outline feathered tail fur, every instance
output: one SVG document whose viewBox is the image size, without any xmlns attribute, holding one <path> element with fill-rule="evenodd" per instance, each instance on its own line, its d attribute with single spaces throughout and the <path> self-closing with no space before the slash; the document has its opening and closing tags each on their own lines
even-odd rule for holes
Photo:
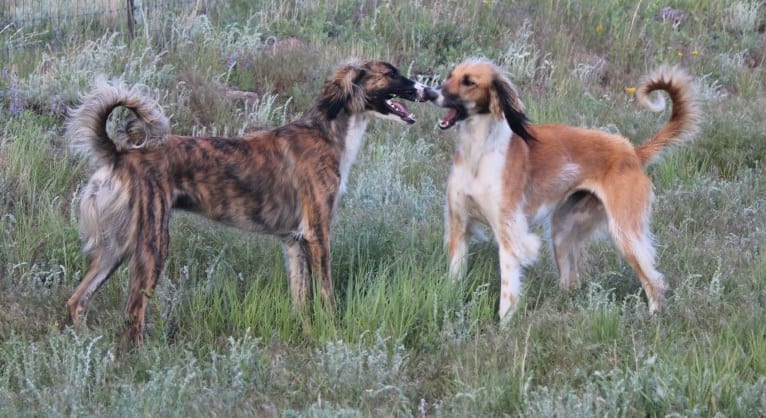
<svg viewBox="0 0 766 418">
<path fill-rule="evenodd" d="M 97 78 L 93 91 L 82 97 L 82 105 L 70 110 L 70 116 L 66 124 L 66 138 L 73 152 L 89 155 L 95 166 L 113 165 L 119 153 L 140 148 L 152 148 L 165 142 L 169 128 L 169 123 L 160 105 L 151 96 L 147 87 L 139 84 L 129 87 L 120 81 L 108 82 L 102 78 Z M 116 138 L 111 138 L 107 131 L 106 123 L 113 110 L 120 106 L 130 109 L 137 118 L 128 122 Z"/>
<path fill-rule="evenodd" d="M 665 98 L 658 94 L 653 100 L 649 95 L 656 90 L 663 90 L 667 92 L 672 102 L 672 110 L 670 120 L 657 134 L 648 141 L 636 147 L 636 152 L 642 163 L 647 165 L 655 161 L 666 147 L 691 140 L 699 130 L 700 111 L 692 84 L 692 79 L 687 73 L 676 67 L 662 67 L 647 75 L 642 81 L 636 92 L 636 98 L 641 105 L 654 112 L 661 112 L 665 107 Z"/>
<path fill-rule="evenodd" d="M 72 152 L 88 155 L 96 170 L 82 191 L 80 206 L 80 231 L 84 242 L 83 248 L 89 259 L 99 259 L 107 265 L 112 265 L 102 260 L 120 260 L 129 252 L 132 244 L 130 223 L 129 196 L 123 180 L 113 174 L 113 167 L 121 153 L 134 149 L 156 147 L 166 142 L 169 122 L 158 103 L 150 96 L 148 87 L 141 85 L 128 86 L 121 82 L 108 82 L 102 78 L 97 78 L 92 92 L 82 97 L 82 104 L 71 110 L 66 125 L 66 137 Z M 120 106 L 130 109 L 135 116 L 119 126 L 114 139 L 107 133 L 107 122 L 111 113 Z"/>
</svg>

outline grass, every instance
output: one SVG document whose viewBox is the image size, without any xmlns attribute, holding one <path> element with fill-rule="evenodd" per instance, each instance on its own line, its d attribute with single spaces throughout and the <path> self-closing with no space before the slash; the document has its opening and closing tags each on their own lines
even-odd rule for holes
<svg viewBox="0 0 766 418">
<path fill-rule="evenodd" d="M 150 8 L 129 43 L 122 26 L 92 17 L 74 17 L 59 25 L 35 14 L 0 8 L 0 57 L 0 353 L 0 416 L 208 416 L 213 415 L 310 416 L 766 416 L 766 253 L 766 124 L 763 117 L 766 84 L 763 1 L 674 2 L 686 15 L 678 29 L 653 19 L 664 3 L 649 1 L 391 1 L 209 2 L 206 14 L 195 15 L 190 1 L 155 15 Z M 618 132 L 638 143 L 650 137 L 668 117 L 642 111 L 626 92 L 645 72 L 662 63 L 680 64 L 694 74 L 706 116 L 697 142 L 671 151 L 649 171 L 656 188 L 652 225 L 658 241 L 659 267 L 671 285 L 665 310 L 651 318 L 637 278 L 608 243 L 595 243 L 588 251 L 581 288 L 566 292 L 556 289 L 557 274 L 547 251 L 527 272 L 521 306 L 508 327 L 500 328 L 496 318 L 499 288 L 496 248 L 491 242 L 475 243 L 466 280 L 450 282 L 442 243 L 444 191 L 455 135 L 435 128 L 441 111 L 427 104 L 412 104 L 420 123 L 408 127 L 373 121 L 333 226 L 333 273 L 336 291 L 334 319 L 313 305 L 307 317 L 293 313 L 280 245 L 275 239 L 232 230 L 191 215 L 177 214 L 172 221 L 170 259 L 150 305 L 145 347 L 131 351 L 121 339 L 128 272 L 123 268 L 95 294 L 82 329 L 67 327 L 64 304 L 86 268 L 77 233 L 78 192 L 90 169 L 69 156 L 61 135 L 65 111 L 98 73 L 151 85 L 171 118 L 174 133 L 236 135 L 254 127 L 280 125 L 306 111 L 334 66 L 351 55 L 394 61 L 407 75 L 436 85 L 458 60 L 475 54 L 496 59 L 512 77 L 533 121 L 566 123 Z M 255 92 L 260 100 L 246 102 L 227 99 L 226 89 Z"/>
</svg>

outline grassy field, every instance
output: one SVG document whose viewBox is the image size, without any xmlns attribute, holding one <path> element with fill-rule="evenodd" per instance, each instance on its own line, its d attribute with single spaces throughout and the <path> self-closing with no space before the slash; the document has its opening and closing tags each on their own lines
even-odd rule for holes
<svg viewBox="0 0 766 418">
<path fill-rule="evenodd" d="M 0 10 L 0 195 L 0 416 L 567 416 L 766 416 L 766 64 L 766 4 L 762 1 L 675 1 L 679 24 L 660 18 L 665 2 L 616 0 L 466 1 L 451 0 L 229 1 L 207 0 L 207 9 L 184 8 L 142 18 L 130 43 L 119 23 L 115 33 L 97 18 L 69 19 L 53 24 L 26 24 L 17 10 Z M 557 272 L 547 252 L 526 274 L 524 299 L 509 327 L 500 329 L 496 316 L 499 289 L 496 247 L 490 242 L 474 244 L 468 276 L 462 282 L 450 282 L 442 243 L 444 191 L 455 134 L 435 128 L 442 111 L 428 104 L 410 105 L 420 121 L 410 128 L 380 120 L 372 123 L 333 227 L 333 271 L 336 289 L 335 321 L 328 319 L 317 306 L 311 319 L 292 313 L 280 245 L 272 238 L 247 234 L 180 212 L 173 218 L 169 263 L 151 303 L 145 347 L 128 350 L 120 338 L 128 272 L 123 268 L 96 293 L 83 328 L 67 328 L 64 304 L 86 269 L 78 236 L 78 192 L 89 172 L 85 162 L 70 156 L 61 135 L 65 111 L 98 73 L 150 85 L 165 108 L 175 133 L 237 135 L 253 127 L 278 125 L 302 115 L 336 64 L 350 56 L 391 60 L 408 76 L 436 85 L 461 58 L 479 55 L 493 58 L 511 75 L 533 121 L 567 123 L 621 133 L 637 143 L 648 139 L 669 117 L 644 111 L 627 92 L 644 73 L 663 63 L 680 64 L 695 76 L 705 115 L 698 141 L 669 153 L 650 169 L 656 195 L 652 225 L 658 241 L 659 266 L 671 288 L 664 311 L 649 317 L 638 279 L 607 242 L 590 246 L 582 288 L 567 293 L 556 288 Z M 227 90 L 254 91 L 258 101 L 229 100 Z"/>
</svg>

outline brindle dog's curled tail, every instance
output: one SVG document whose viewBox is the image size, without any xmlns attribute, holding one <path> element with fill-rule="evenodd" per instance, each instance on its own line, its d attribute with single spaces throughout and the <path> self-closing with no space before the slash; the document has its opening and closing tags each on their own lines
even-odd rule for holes
<svg viewBox="0 0 766 418">
<path fill-rule="evenodd" d="M 139 84 L 129 87 L 121 81 L 108 82 L 102 76 L 95 80 L 93 91 L 82 97 L 82 103 L 77 107 L 70 110 L 66 126 L 66 138 L 73 152 L 88 155 L 95 166 L 113 165 L 121 152 L 142 148 L 149 149 L 165 143 L 169 128 L 169 122 L 162 109 L 155 99 L 151 97 L 148 87 Z M 107 121 L 113 110 L 120 106 L 130 109 L 137 118 L 127 122 L 118 132 L 116 138 L 109 137 L 106 126 Z"/>
</svg>

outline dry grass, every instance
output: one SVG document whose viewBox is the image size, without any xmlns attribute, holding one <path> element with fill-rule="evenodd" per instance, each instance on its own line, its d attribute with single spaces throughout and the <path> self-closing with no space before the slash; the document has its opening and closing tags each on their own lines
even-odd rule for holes
<svg viewBox="0 0 766 418">
<path fill-rule="evenodd" d="M 756 2 L 680 2 L 673 6 L 686 14 L 676 28 L 655 18 L 663 5 L 622 0 L 566 2 L 437 1 L 209 2 L 206 15 L 187 7 L 177 13 L 147 14 L 132 42 L 88 18 L 72 20 L 56 34 L 43 25 L 0 29 L 0 183 L 0 415 L 133 416 L 137 415 L 406 416 L 766 416 L 766 253 L 766 127 L 764 120 L 763 4 Z M 88 168 L 69 157 L 60 137 L 65 110 L 98 72 L 152 86 L 172 119 L 175 133 L 237 134 L 257 126 L 281 124 L 304 113 L 335 64 L 350 56 L 383 58 L 396 63 L 407 75 L 437 83 L 455 62 L 473 54 L 495 58 L 512 74 L 532 119 L 608 129 L 639 141 L 652 135 L 663 122 L 662 117 L 642 111 L 627 92 L 644 72 L 662 63 L 681 64 L 696 76 L 706 117 L 697 142 L 674 151 L 650 170 L 656 193 L 653 227 L 658 239 L 659 266 L 671 286 L 666 311 L 650 318 L 637 280 L 608 243 L 590 247 L 581 289 L 560 292 L 549 254 L 526 274 L 525 297 L 509 328 L 499 328 L 495 319 L 498 288 L 496 250 L 491 242 L 474 244 L 468 278 L 459 284 L 446 280 L 447 264 L 442 244 L 444 190 L 455 134 L 435 128 L 442 111 L 427 104 L 411 104 L 420 122 L 408 128 L 374 121 L 334 223 L 333 268 L 337 297 L 334 323 L 316 312 L 309 321 L 292 313 L 280 246 L 272 239 L 254 236 L 182 214 L 174 217 L 169 262 L 151 305 L 146 347 L 132 352 L 119 343 L 127 272 L 120 270 L 96 295 L 82 330 L 66 328 L 64 303 L 85 268 L 77 232 L 77 194 Z M 19 4 L 4 1 L 0 20 L 7 21 Z M 232 98 L 231 91 L 253 93 Z"/>
</svg>

